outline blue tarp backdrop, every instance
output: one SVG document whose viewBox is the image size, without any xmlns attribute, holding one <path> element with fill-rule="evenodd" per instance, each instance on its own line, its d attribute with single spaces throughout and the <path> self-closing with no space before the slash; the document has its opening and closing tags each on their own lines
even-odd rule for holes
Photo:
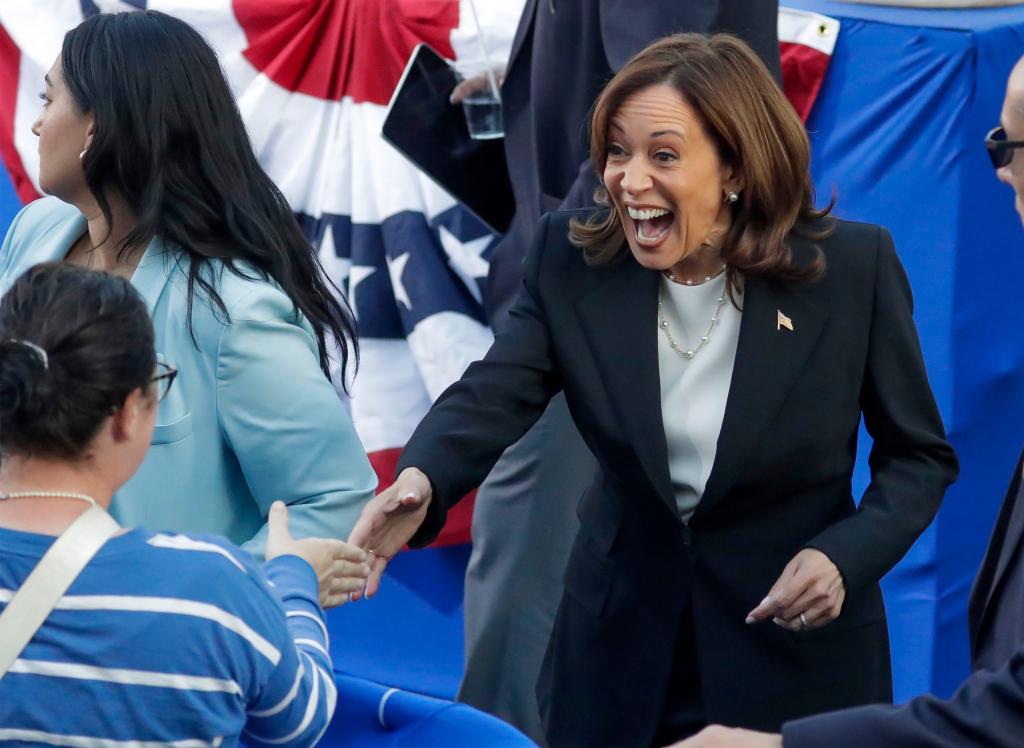
<svg viewBox="0 0 1024 748">
<path fill-rule="evenodd" d="M 982 137 L 997 123 L 1005 79 L 1014 61 L 1024 53 L 1024 7 L 971 11 L 919 11 L 810 0 L 790 0 L 784 4 L 840 18 L 842 27 L 826 81 L 808 124 L 812 140 L 814 178 L 822 201 L 836 190 L 838 216 L 883 224 L 891 230 L 915 292 L 917 321 L 932 382 L 947 428 L 962 460 L 962 478 L 951 490 L 937 520 L 884 583 L 891 633 L 897 701 L 927 691 L 948 695 L 967 672 L 966 598 L 1024 434 L 1024 305 L 1016 288 L 1024 274 L 1024 238 L 1009 189 L 998 183 L 982 146 Z M 467 557 L 464 547 L 410 552 L 394 563 L 380 598 L 332 613 L 332 646 L 339 668 L 354 675 L 439 696 L 452 697 L 461 669 L 461 586 L 457 584 Z M 0 227 L 6 227 L 19 206 L 8 181 L 0 178 Z M 452 598 L 442 613 L 420 601 L 441 588 Z M 854 485 L 858 496 L 868 481 L 864 459 Z"/>
<path fill-rule="evenodd" d="M 1024 434 L 1024 307 L 1017 288 L 1024 269 L 1024 239 L 1010 189 L 998 182 L 982 146 L 983 136 L 998 122 L 1006 76 L 1024 50 L 1024 7 L 968 11 L 922 11 L 809 0 L 791 0 L 786 4 L 839 18 L 842 26 L 823 91 L 808 123 L 813 146 L 813 171 L 820 198 L 837 189 L 839 216 L 883 224 L 891 230 L 915 292 L 917 322 L 932 383 L 945 423 L 962 462 L 962 477 L 949 492 L 937 520 L 884 583 L 890 626 L 897 701 L 928 690 L 948 695 L 968 671 L 965 601 Z M 855 480 L 858 489 L 867 483 L 864 467 Z"/>
</svg>

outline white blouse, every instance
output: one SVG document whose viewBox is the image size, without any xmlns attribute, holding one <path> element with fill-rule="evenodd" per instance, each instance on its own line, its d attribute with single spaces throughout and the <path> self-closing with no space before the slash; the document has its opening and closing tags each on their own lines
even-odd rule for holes
<svg viewBox="0 0 1024 748">
<path fill-rule="evenodd" d="M 701 499 L 714 462 L 732 376 L 740 329 L 741 313 L 726 294 L 726 277 L 724 273 L 711 281 L 692 286 L 680 285 L 663 276 L 658 289 L 662 312 L 659 316 L 658 349 L 663 421 L 668 451 L 669 471 L 679 513 L 684 522 L 689 520 Z M 666 331 L 673 338 L 679 351 L 696 351 L 691 359 L 672 349 Z M 712 318 L 717 316 L 717 321 L 709 332 Z M 702 336 L 709 339 L 698 349 Z"/>
</svg>

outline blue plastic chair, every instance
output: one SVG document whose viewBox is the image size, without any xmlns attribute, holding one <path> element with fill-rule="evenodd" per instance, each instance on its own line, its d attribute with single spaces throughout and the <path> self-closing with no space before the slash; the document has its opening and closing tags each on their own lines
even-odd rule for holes
<svg viewBox="0 0 1024 748">
<path fill-rule="evenodd" d="M 335 715 L 320 744 L 326 748 L 336 746 L 367 748 L 429 748 L 433 746 L 448 748 L 531 748 L 536 745 L 518 730 L 496 718 L 466 705 L 387 687 L 364 679 L 337 673 L 335 677 L 338 693 Z"/>
</svg>

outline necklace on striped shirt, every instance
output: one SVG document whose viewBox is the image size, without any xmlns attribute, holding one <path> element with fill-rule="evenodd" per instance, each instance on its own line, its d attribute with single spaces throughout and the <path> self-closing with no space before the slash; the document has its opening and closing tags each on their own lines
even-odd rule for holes
<svg viewBox="0 0 1024 748">
<path fill-rule="evenodd" d="M 0 493 L 0 501 L 11 499 L 28 498 L 66 498 L 84 501 L 95 507 L 96 501 L 90 496 L 84 493 L 57 491 L 44 491 L 26 490 L 6 493 Z"/>
</svg>

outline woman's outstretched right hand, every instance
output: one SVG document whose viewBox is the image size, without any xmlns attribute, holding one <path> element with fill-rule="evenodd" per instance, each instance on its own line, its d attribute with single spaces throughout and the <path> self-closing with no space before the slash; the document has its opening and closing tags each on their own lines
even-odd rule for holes
<svg viewBox="0 0 1024 748">
<path fill-rule="evenodd" d="M 317 575 L 319 587 L 319 602 L 323 608 L 331 608 L 353 599 L 354 594 L 364 589 L 370 572 L 368 555 L 359 547 L 336 539 L 316 538 L 293 539 L 289 531 L 287 506 L 278 500 L 271 506 L 268 519 L 268 534 L 265 553 L 267 562 L 281 555 L 295 555 L 308 562 Z"/>
<path fill-rule="evenodd" d="M 406 545 L 422 524 L 432 497 L 432 488 L 429 478 L 417 468 L 411 467 L 403 470 L 394 483 L 366 504 L 348 539 L 349 544 L 365 549 L 369 555 L 371 571 L 365 592 L 367 597 L 372 597 L 376 592 L 388 561 Z M 357 592 L 352 599 L 360 598 Z"/>
</svg>

